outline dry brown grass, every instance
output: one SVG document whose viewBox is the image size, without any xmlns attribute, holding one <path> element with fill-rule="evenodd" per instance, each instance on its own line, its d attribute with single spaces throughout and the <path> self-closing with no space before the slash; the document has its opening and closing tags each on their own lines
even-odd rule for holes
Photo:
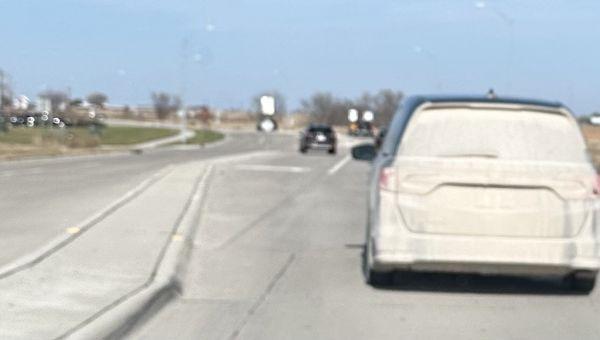
<svg viewBox="0 0 600 340">
<path fill-rule="evenodd" d="M 21 145 L 0 143 L 0 160 L 10 160 L 36 157 L 57 156 L 78 155 L 82 155 L 96 153 L 104 153 L 110 150 L 77 148 L 70 148 L 65 146 L 55 145 L 48 145 L 44 146 L 34 145 Z"/>
</svg>

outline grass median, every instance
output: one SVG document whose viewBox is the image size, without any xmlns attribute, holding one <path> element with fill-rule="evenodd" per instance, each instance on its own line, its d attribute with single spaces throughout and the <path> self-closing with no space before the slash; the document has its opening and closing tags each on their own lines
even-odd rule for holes
<svg viewBox="0 0 600 340">
<path fill-rule="evenodd" d="M 101 145 L 131 145 L 168 137 L 178 134 L 177 130 L 161 128 L 129 127 L 111 127 L 102 128 L 100 133 L 94 134 L 89 129 L 81 127 L 63 129 L 41 128 L 14 128 L 4 133 L 0 133 L 0 143 L 13 144 L 35 145 L 60 144 L 71 147 L 91 147 Z"/>
<path fill-rule="evenodd" d="M 5 132 L 0 132 L 0 158 L 10 159 L 34 156 L 43 156 L 77 154 L 100 152 L 104 149 L 99 146 L 127 146 L 177 135 L 179 130 L 160 128 L 132 127 L 120 127 L 108 126 L 95 133 L 87 127 L 80 127 L 59 129 L 55 128 L 28 128 L 22 127 L 12 128 Z"/>
<path fill-rule="evenodd" d="M 112 126 L 104 129 L 100 135 L 100 144 L 105 145 L 129 145 L 147 142 L 153 140 L 160 139 L 177 135 L 180 131 L 171 129 L 159 128 L 131 127 L 120 127 Z"/>
</svg>

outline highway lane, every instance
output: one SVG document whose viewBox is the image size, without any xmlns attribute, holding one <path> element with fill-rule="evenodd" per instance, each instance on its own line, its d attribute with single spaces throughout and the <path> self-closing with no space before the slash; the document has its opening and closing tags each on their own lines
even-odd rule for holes
<svg viewBox="0 0 600 340">
<path fill-rule="evenodd" d="M 0 162 L 0 266 L 29 253 L 43 245 L 70 227 L 80 222 L 113 202 L 146 178 L 165 166 L 184 163 L 195 160 L 257 150 L 281 149 L 293 147 L 287 143 L 280 143 L 284 140 L 288 141 L 290 137 L 281 135 L 259 136 L 253 133 L 231 133 L 226 141 L 214 147 L 200 148 L 186 150 L 160 149 L 139 155 L 125 153 L 92 157 L 80 157 L 4 162 Z"/>
<path fill-rule="evenodd" d="M 237 166 L 217 166 L 209 186 L 189 269 L 184 279 L 181 295 L 164 306 L 157 306 L 152 316 L 141 321 L 130 335 L 130 339 L 528 339 L 599 339 L 600 334 L 598 289 L 590 296 L 573 295 L 552 281 L 458 275 L 414 275 L 386 289 L 375 289 L 364 283 L 360 268 L 365 219 L 367 164 L 346 160 L 347 150 L 334 157 L 316 152 L 303 156 L 290 149 L 286 154 L 275 158 L 251 160 Z"/>
</svg>

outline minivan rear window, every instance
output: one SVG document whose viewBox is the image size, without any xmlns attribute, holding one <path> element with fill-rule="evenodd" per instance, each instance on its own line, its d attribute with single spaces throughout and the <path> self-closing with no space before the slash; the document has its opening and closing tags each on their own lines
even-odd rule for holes
<svg viewBox="0 0 600 340">
<path fill-rule="evenodd" d="M 484 108 L 440 108 L 419 111 L 411 118 L 398 150 L 398 156 L 446 157 L 451 158 L 481 158 L 515 160 L 577 162 L 586 162 L 585 143 L 576 124 L 564 115 L 546 112 Z"/>
<path fill-rule="evenodd" d="M 316 133 L 325 133 L 325 134 L 333 132 L 332 131 L 332 129 L 328 127 L 313 127 L 309 129 L 309 132 Z"/>
</svg>

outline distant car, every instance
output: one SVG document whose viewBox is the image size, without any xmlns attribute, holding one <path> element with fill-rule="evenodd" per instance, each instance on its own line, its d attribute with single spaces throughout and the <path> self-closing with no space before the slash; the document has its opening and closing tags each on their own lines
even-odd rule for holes
<svg viewBox="0 0 600 340">
<path fill-rule="evenodd" d="M 375 146 L 377 149 L 378 150 L 380 149 L 382 145 L 388 130 L 387 127 L 382 127 L 375 138 Z"/>
<path fill-rule="evenodd" d="M 370 122 L 362 121 L 358 121 L 360 122 L 355 122 L 350 124 L 349 129 L 349 134 L 353 136 L 366 137 L 372 137 L 374 134 L 373 130 L 373 126 Z"/>
<path fill-rule="evenodd" d="M 586 153 L 586 145 L 576 121 L 562 104 L 542 101 L 478 97 L 414 97 L 407 102 L 402 112 L 395 115 L 379 152 L 371 145 L 365 144 L 352 148 L 353 158 L 372 161 L 367 234 L 364 255 L 364 271 L 367 282 L 377 285 L 390 283 L 407 271 L 432 271 L 487 274 L 526 275 L 546 275 L 561 278 L 574 289 L 588 294 L 594 287 L 600 264 L 600 232 L 597 213 L 600 190 L 595 170 Z"/>
<path fill-rule="evenodd" d="M 337 138 L 335 132 L 331 126 L 322 124 L 311 124 L 301 133 L 300 140 L 300 145 L 299 149 L 301 153 L 306 153 L 310 149 L 314 149 L 327 150 L 331 154 L 335 154 L 337 150 Z"/>
</svg>

